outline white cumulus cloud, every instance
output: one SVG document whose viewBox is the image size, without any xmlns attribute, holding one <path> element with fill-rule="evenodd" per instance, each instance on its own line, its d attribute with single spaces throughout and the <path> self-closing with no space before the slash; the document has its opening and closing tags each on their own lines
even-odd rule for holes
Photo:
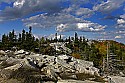
<svg viewBox="0 0 125 83">
<path fill-rule="evenodd" d="M 96 23 L 93 23 L 89 21 L 86 21 L 81 23 L 67 24 L 62 24 L 58 25 L 56 29 L 58 32 L 62 32 L 73 31 L 81 31 L 86 32 L 84 31 L 90 32 L 103 31 L 106 27 L 107 26 L 103 26 Z"/>
<path fill-rule="evenodd" d="M 115 36 L 115 39 L 119 39 L 123 37 L 120 35 L 117 36 Z"/>
<path fill-rule="evenodd" d="M 117 19 L 117 23 L 116 28 L 125 28 L 125 14 L 121 15 L 120 14 L 120 19 Z"/>
<path fill-rule="evenodd" d="M 28 25 L 32 26 L 31 25 L 34 27 L 42 28 L 46 28 L 55 27 L 60 24 L 68 24 L 66 23 L 71 24 L 81 22 L 82 22 L 84 21 L 79 18 L 76 18 L 73 16 L 69 14 L 59 13 L 55 15 L 50 15 L 44 14 L 38 15 L 25 19 L 22 20 L 26 26 L 30 26 Z"/>
<path fill-rule="evenodd" d="M 125 20 L 123 19 L 118 19 L 117 22 L 119 24 L 125 24 Z"/>
<path fill-rule="evenodd" d="M 69 14 L 61 13 L 59 13 L 55 15 L 51 15 L 43 14 L 35 16 L 25 19 L 22 20 L 27 27 L 32 26 L 38 28 L 36 27 L 41 28 L 45 28 L 56 27 L 56 31 L 60 32 L 75 31 L 101 31 L 105 29 L 107 27 L 105 26 L 99 25 L 98 23 L 94 23 L 86 20 L 84 20 L 80 18 L 76 18 L 76 17 Z"/>
</svg>

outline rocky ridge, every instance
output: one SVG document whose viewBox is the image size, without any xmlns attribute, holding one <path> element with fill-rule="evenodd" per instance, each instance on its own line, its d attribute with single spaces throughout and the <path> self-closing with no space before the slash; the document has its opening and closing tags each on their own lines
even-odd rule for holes
<svg viewBox="0 0 125 83">
<path fill-rule="evenodd" d="M 2 51 L 1 49 L 0 54 L 0 68 L 1 74 L 0 72 L 1 78 L 8 79 L 16 79 L 20 78 L 20 80 L 23 76 L 21 78 L 21 75 L 24 75 L 25 78 L 25 74 L 23 74 L 23 72 L 28 74 L 26 75 L 30 77 L 29 80 L 32 76 L 33 78 L 37 77 L 39 79 L 35 81 L 38 83 L 38 80 L 41 81 L 52 81 L 57 82 L 58 80 L 69 79 L 80 80 L 85 81 L 83 80 L 87 80 L 90 78 L 86 79 L 87 78 L 81 79 L 79 76 L 80 73 L 82 77 L 83 73 L 84 75 L 88 75 L 94 79 L 96 77 L 94 76 L 99 76 L 99 69 L 93 67 L 93 62 L 86 61 L 78 59 L 75 59 L 74 57 L 66 55 L 51 56 L 47 55 L 37 54 L 31 52 L 27 52 L 23 50 L 15 51 L 17 52 L 9 51 Z M 26 72 L 24 71 L 29 71 L 31 72 Z M 14 75 L 17 77 L 12 76 Z M 24 80 L 22 81 L 27 81 L 25 80 Z M 15 75 L 16 74 L 17 74 L 19 75 Z M 33 74 L 32 72 L 33 70 Z"/>
</svg>

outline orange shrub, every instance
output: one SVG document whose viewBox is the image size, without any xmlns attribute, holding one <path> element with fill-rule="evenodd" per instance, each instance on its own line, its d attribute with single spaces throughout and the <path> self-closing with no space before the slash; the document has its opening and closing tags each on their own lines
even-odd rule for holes
<svg viewBox="0 0 125 83">
<path fill-rule="evenodd" d="M 78 59 L 82 58 L 81 57 L 79 53 L 72 53 L 72 56 Z"/>
</svg>

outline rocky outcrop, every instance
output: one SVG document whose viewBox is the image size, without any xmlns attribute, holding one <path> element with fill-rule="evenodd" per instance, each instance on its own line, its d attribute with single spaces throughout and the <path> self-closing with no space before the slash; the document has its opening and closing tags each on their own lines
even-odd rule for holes
<svg viewBox="0 0 125 83">
<path fill-rule="evenodd" d="M 42 55 L 38 54 L 40 55 L 36 54 L 38 55 L 31 55 L 26 58 L 35 65 L 37 65 L 35 66 L 42 69 L 42 70 L 47 67 L 49 67 L 48 70 L 50 67 L 50 70 L 53 66 L 53 70 L 56 70 L 56 72 L 58 68 L 58 72 L 62 72 L 66 71 L 64 72 L 80 73 L 84 73 L 92 75 L 97 74 L 95 75 L 99 75 L 98 72 L 99 70 L 97 68 L 93 67 L 93 63 L 91 62 L 86 61 L 73 58 L 73 57 L 65 55 L 60 55 L 56 57 L 57 56 Z"/>
<path fill-rule="evenodd" d="M 62 51 L 66 53 L 71 53 L 72 52 L 69 48 L 65 47 L 65 43 L 61 42 L 56 42 L 58 43 L 51 43 L 50 46 L 51 46 L 57 51 Z"/>
<path fill-rule="evenodd" d="M 4 63 L 3 62 L 6 62 L 6 65 L 8 65 L 3 67 L 0 69 L 5 71 L 8 70 L 15 71 L 19 70 L 23 68 L 33 69 L 36 70 L 40 70 L 38 71 L 42 73 L 38 73 L 41 75 L 35 75 L 33 76 L 38 76 L 43 80 L 50 80 L 54 81 L 61 80 L 64 78 L 75 79 L 77 80 L 77 75 L 78 73 L 82 73 L 94 76 L 99 76 L 98 71 L 100 70 L 94 67 L 93 66 L 93 62 L 86 61 L 78 59 L 75 59 L 74 57 L 66 55 L 51 56 L 47 55 L 37 54 L 29 52 L 27 52 L 23 50 L 18 50 L 20 51 L 17 51 L 12 54 L 11 55 L 13 56 L 8 55 L 8 54 L 1 57 L 4 58 L 2 63 L 0 65 Z"/>
</svg>

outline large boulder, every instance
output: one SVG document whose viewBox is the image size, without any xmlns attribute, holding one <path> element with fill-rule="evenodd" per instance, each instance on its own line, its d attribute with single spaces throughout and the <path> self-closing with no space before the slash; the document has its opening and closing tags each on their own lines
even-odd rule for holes
<svg viewBox="0 0 125 83">
<path fill-rule="evenodd" d="M 23 66 L 22 64 L 15 64 L 17 65 L 10 66 L 6 68 L 3 69 L 7 70 L 15 70 L 13 71 L 17 70 Z"/>
<path fill-rule="evenodd" d="M 2 56 L 0 56 L 0 61 L 4 61 L 8 59 L 9 57 L 6 55 Z"/>
<path fill-rule="evenodd" d="M 61 79 L 57 73 L 56 69 L 52 66 L 46 66 L 48 67 L 44 67 L 41 71 L 45 71 L 44 72 L 49 79 L 54 81 L 58 80 L 62 80 Z"/>
<path fill-rule="evenodd" d="M 111 83 L 125 83 L 125 77 L 116 76 L 112 76 L 108 78 L 108 82 Z"/>
<path fill-rule="evenodd" d="M 99 70 L 100 69 L 98 69 L 94 67 L 93 68 L 93 63 L 91 62 L 82 60 L 76 59 L 76 64 L 75 62 L 74 66 L 77 71 L 77 73 L 83 73 L 93 75 L 97 74 L 95 75 L 100 75 L 98 74 Z"/>
<path fill-rule="evenodd" d="M 23 62 L 23 59 L 19 59 L 11 57 L 9 58 L 5 61 L 9 64 L 14 64 L 12 65 L 19 64 L 22 60 Z"/>
<path fill-rule="evenodd" d="M 24 50 L 21 50 L 17 51 L 13 54 L 17 55 L 21 54 L 25 54 L 25 51 Z"/>
<path fill-rule="evenodd" d="M 5 51 L 1 50 L 0 51 L 0 55 L 5 55 L 6 54 Z"/>
<path fill-rule="evenodd" d="M 64 60 L 69 59 L 69 56 L 65 55 L 59 55 L 58 58 Z"/>
<path fill-rule="evenodd" d="M 53 70 L 58 70 L 58 72 L 77 73 L 83 73 L 93 75 L 99 75 L 98 72 L 100 70 L 94 67 L 93 66 L 93 62 L 86 61 L 78 59 L 76 59 L 71 56 L 64 55 L 60 55 L 56 57 L 57 56 L 42 55 L 37 54 L 35 55 L 28 56 L 30 65 L 35 67 L 39 67 L 37 68 L 43 69 L 41 68 L 48 66 L 46 67 L 52 66 L 53 68 Z"/>
</svg>

